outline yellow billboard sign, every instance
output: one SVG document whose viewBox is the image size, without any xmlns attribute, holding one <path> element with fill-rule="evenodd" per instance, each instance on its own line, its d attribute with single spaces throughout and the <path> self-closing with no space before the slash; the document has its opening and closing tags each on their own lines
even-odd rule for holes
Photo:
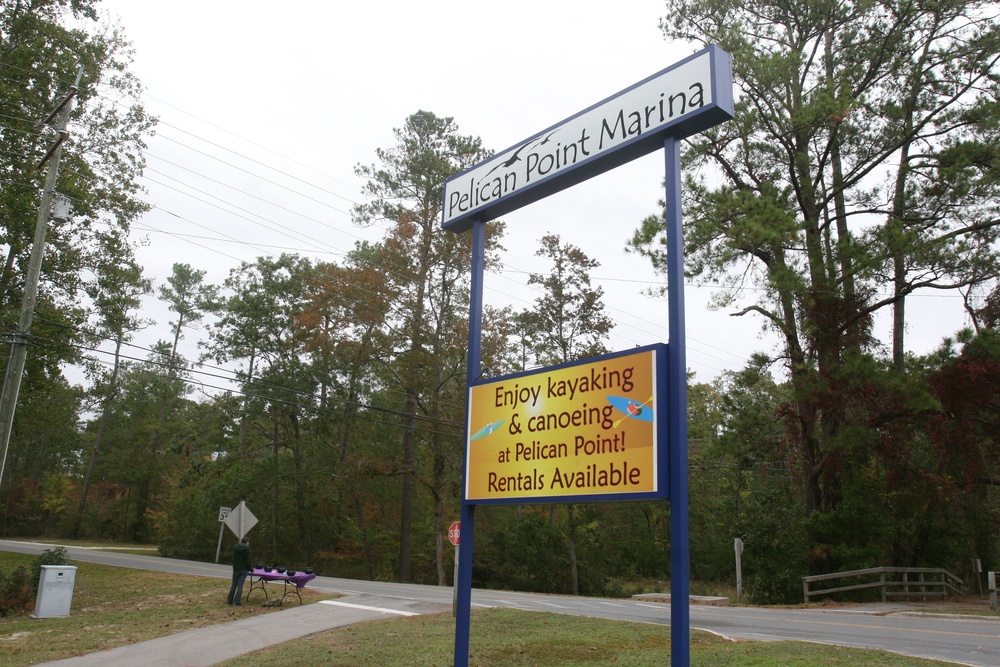
<svg viewBox="0 0 1000 667">
<path fill-rule="evenodd" d="M 465 499 L 472 502 L 554 501 L 618 499 L 623 496 L 666 497 L 665 457 L 658 449 L 666 441 L 660 407 L 665 404 L 666 345 L 656 345 L 627 352 L 495 379 L 473 385 L 469 390 Z"/>
</svg>

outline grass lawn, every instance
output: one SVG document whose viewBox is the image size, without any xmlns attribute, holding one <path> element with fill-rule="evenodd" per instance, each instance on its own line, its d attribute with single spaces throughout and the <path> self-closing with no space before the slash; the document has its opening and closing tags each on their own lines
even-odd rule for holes
<svg viewBox="0 0 1000 667">
<path fill-rule="evenodd" d="M 13 667 L 66 658 L 250 616 L 278 611 L 277 607 L 261 607 L 253 597 L 253 603 L 231 608 L 225 602 L 230 583 L 229 579 L 197 577 L 76 562 L 77 568 L 70 616 L 65 618 L 32 619 L 28 613 L 0 618 L 0 667 Z M 22 565 L 29 569 L 35 556 L 0 552 L 0 571 L 8 573 Z M 330 594 L 323 594 L 305 589 L 302 593 L 303 603 L 330 598 Z"/>
<path fill-rule="evenodd" d="M 470 667 L 670 667 L 669 627 L 506 609 L 474 611 L 470 639 Z M 220 663 L 224 667 L 297 667 L 308 664 L 329 667 L 356 667 L 360 665 L 411 667 L 450 667 L 453 658 L 454 620 L 450 614 L 361 623 L 308 637 Z M 732 642 L 698 630 L 692 635 L 691 667 L 942 667 L 950 663 L 917 659 L 884 652 L 796 642 Z"/>
<path fill-rule="evenodd" d="M 24 614 L 0 619 L 0 667 L 17 667 L 94 652 L 196 628 L 275 611 L 279 608 L 262 606 L 257 602 L 237 608 L 225 606 L 229 580 L 187 576 L 77 562 L 71 617 L 35 620 Z M 483 667 L 606 667 L 668 667 L 670 663 L 669 628 L 661 626 L 504 609 L 476 610 L 472 621 L 470 666 Z M 327 667 L 449 667 L 453 662 L 454 620 L 450 613 L 362 623 L 307 637 L 243 656 L 221 664 L 236 667 L 323 665 Z M 943 667 L 946 663 L 898 656 L 890 653 L 795 642 L 731 642 L 707 633 L 693 632 L 691 651 L 692 667 Z M 29 568 L 34 556 L 0 552 L 0 571 L 9 572 L 21 565 Z M 303 602 L 310 603 L 332 596 L 304 589 Z"/>
</svg>

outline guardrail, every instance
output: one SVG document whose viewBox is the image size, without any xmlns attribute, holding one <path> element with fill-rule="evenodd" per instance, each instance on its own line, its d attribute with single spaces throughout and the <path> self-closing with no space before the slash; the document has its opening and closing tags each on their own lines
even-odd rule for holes
<svg viewBox="0 0 1000 667">
<path fill-rule="evenodd" d="M 916 598 L 925 601 L 929 598 L 947 599 L 949 594 L 962 595 L 962 580 L 941 568 L 918 568 L 879 567 L 821 575 L 802 577 L 805 602 L 809 602 L 810 598 L 849 591 L 868 589 L 881 589 L 881 599 L 884 603 L 890 597 L 901 597 L 909 601 Z M 857 579 L 861 582 L 820 589 L 810 588 L 817 582 Z"/>
</svg>

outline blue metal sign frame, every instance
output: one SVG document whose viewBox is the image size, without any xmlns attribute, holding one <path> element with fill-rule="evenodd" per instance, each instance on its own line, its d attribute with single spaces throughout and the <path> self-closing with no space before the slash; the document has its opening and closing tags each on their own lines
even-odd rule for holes
<svg viewBox="0 0 1000 667">
<path fill-rule="evenodd" d="M 671 513 L 671 667 L 690 667 L 690 585 L 686 354 L 684 304 L 684 270 L 681 189 L 680 140 L 684 137 L 730 119 L 734 113 L 729 55 L 713 46 L 687 60 L 707 52 L 711 55 L 713 103 L 701 119 L 686 117 L 683 123 L 670 124 L 615 152 L 606 166 L 591 165 L 573 170 L 571 177 L 555 179 L 543 188 L 535 187 L 532 195 L 495 202 L 442 225 L 447 229 L 457 232 L 472 229 L 471 287 L 467 369 L 467 386 L 472 387 L 479 379 L 482 353 L 481 340 L 485 254 L 486 221 L 661 147 L 664 151 L 667 250 L 668 303 L 667 388 L 668 489 Z M 466 500 L 463 493 L 460 518 L 462 537 L 456 585 L 456 618 L 454 667 L 468 667 L 471 614 L 471 588 L 476 505 L 481 503 Z"/>
</svg>

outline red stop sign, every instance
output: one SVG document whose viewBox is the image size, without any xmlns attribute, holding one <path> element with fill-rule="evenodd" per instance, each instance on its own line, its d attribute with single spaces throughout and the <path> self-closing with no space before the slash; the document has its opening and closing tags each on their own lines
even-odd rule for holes
<svg viewBox="0 0 1000 667">
<path fill-rule="evenodd" d="M 448 538 L 452 545 L 457 546 L 460 544 L 460 522 L 455 520 L 450 526 L 448 533 Z"/>
</svg>

